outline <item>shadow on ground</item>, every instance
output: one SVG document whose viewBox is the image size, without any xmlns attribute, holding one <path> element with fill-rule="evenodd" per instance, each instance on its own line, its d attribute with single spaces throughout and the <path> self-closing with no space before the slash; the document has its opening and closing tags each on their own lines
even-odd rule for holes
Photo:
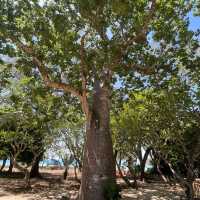
<svg viewBox="0 0 200 200">
<path fill-rule="evenodd" d="M 60 200 L 64 196 L 70 196 L 73 200 L 77 195 L 80 184 L 73 179 L 71 176 L 67 181 L 63 181 L 61 178 L 62 173 L 48 173 L 46 172 L 42 174 L 44 179 L 31 179 L 31 183 L 32 187 L 30 190 L 24 190 L 24 182 L 21 175 L 17 174 L 15 178 L 13 174 L 11 178 L 6 178 L 6 176 L 0 176 L 0 200 Z M 122 191 L 122 199 L 125 200 L 178 200 L 182 199 L 183 193 L 179 186 L 170 186 L 166 184 L 159 182 L 154 183 L 144 183 L 146 184 L 141 183 L 139 189 L 136 191 L 135 189 L 125 188 Z"/>
</svg>

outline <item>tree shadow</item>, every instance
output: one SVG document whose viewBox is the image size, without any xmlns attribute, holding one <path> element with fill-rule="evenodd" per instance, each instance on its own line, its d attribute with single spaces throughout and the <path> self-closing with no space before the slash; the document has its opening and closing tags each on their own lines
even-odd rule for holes
<svg viewBox="0 0 200 200">
<path fill-rule="evenodd" d="M 160 183 L 153 183 L 149 184 L 145 184 L 141 187 L 137 191 L 132 189 L 127 189 L 123 191 L 122 195 L 124 198 L 124 200 L 134 200 L 138 199 L 143 200 L 177 200 L 184 199 L 184 193 L 182 189 L 177 185 L 178 186 L 170 186 L 166 184 Z"/>
<path fill-rule="evenodd" d="M 31 188 L 29 189 L 25 189 L 24 186 L 24 182 L 23 177 L 16 176 L 12 175 L 12 178 L 4 176 L 3 176 L 2 180 L 0 177 L 0 198 L 1 196 L 12 195 L 16 195 L 16 199 L 17 199 L 17 195 L 26 195 L 30 196 L 29 200 L 53 199 L 55 200 L 59 199 L 59 200 L 64 196 L 70 196 L 72 200 L 74 196 L 76 196 L 78 191 L 80 187 L 80 184 L 70 178 L 70 180 L 64 181 L 57 175 L 52 175 L 48 173 L 49 174 L 42 174 L 43 178 L 41 179 L 36 179 L 38 178 L 31 179 Z"/>
<path fill-rule="evenodd" d="M 23 195 L 27 196 L 29 200 L 59 200 L 64 196 L 68 195 L 71 199 L 75 199 L 76 196 L 80 187 L 79 183 L 75 181 L 73 177 L 69 177 L 66 181 L 62 180 L 62 173 L 58 174 L 52 173 L 42 173 L 43 178 L 39 179 L 35 178 L 31 179 L 31 184 L 32 188 L 28 190 L 24 188 L 24 183 L 23 176 L 20 178 L 19 174 L 14 174 L 18 176 L 12 175 L 12 178 L 3 176 L 0 180 L 0 197 L 2 196 L 11 195 L 16 196 L 16 200 L 18 195 Z M 181 190 L 180 186 L 170 186 L 166 184 L 159 182 L 155 182 L 153 183 L 149 183 L 139 184 L 139 189 L 137 190 L 125 187 L 124 187 L 123 183 L 119 183 L 123 187 L 122 194 L 123 200 L 177 200 L 183 198 L 183 194 L 185 193 Z"/>
</svg>

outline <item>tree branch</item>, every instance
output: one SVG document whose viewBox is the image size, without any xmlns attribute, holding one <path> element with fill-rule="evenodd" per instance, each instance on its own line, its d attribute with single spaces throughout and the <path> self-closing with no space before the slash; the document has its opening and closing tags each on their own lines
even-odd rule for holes
<svg viewBox="0 0 200 200">
<path fill-rule="evenodd" d="M 68 92 L 77 97 L 80 99 L 81 99 L 81 95 L 79 91 L 78 91 L 74 88 L 68 84 L 60 82 L 55 82 L 51 80 L 50 80 L 48 71 L 47 70 L 43 63 L 35 55 L 34 50 L 30 47 L 21 43 L 21 42 L 16 39 L 12 37 L 11 36 L 11 40 L 17 45 L 17 47 L 25 53 L 32 57 L 32 60 L 33 64 L 37 66 L 41 75 L 41 76 L 44 81 L 45 85 L 51 88 L 58 89 L 60 89 L 66 92 Z"/>
<path fill-rule="evenodd" d="M 143 42 L 147 39 L 146 38 L 148 31 L 148 26 L 150 22 L 153 18 L 155 13 L 156 7 L 156 0 L 152 0 L 151 2 L 151 6 L 147 15 L 144 20 L 144 23 L 142 29 L 141 29 L 137 32 L 135 36 L 130 37 L 127 42 L 127 43 L 124 44 L 122 48 L 126 49 L 126 48 L 134 42 Z"/>
<path fill-rule="evenodd" d="M 146 41 L 146 39 L 148 32 L 148 27 L 151 21 L 154 17 L 156 8 L 156 0 L 152 0 L 151 2 L 151 6 L 147 15 L 144 20 L 144 23 L 142 27 L 136 33 L 136 34 L 129 37 L 128 34 L 125 36 L 125 41 L 126 41 L 125 43 L 123 38 L 123 42 L 122 40 L 121 44 L 119 44 L 120 48 L 117 54 L 114 59 L 114 63 L 111 65 L 114 67 L 121 62 L 123 57 L 126 53 L 128 48 L 135 42 L 136 43 L 142 43 Z M 134 66 L 136 70 L 141 70 L 140 69 L 140 68 L 138 69 L 137 66 Z M 142 69 L 141 73 L 143 71 Z"/>
<path fill-rule="evenodd" d="M 138 72 L 139 73 L 146 75 L 150 75 L 154 73 L 156 72 L 154 71 L 156 71 L 154 67 L 146 67 L 134 64 L 125 64 L 121 63 L 120 65 L 120 63 L 118 64 L 127 69 L 132 69 Z"/>
<path fill-rule="evenodd" d="M 89 107 L 87 97 L 87 89 L 86 91 L 87 83 L 86 72 L 87 68 L 87 64 L 86 64 L 84 59 L 85 57 L 85 51 L 84 47 L 85 43 L 85 39 L 87 35 L 90 32 L 88 31 L 82 36 L 81 41 L 80 55 L 81 59 L 81 71 L 82 87 L 82 96 L 81 98 L 82 108 L 87 117 L 89 117 Z"/>
</svg>

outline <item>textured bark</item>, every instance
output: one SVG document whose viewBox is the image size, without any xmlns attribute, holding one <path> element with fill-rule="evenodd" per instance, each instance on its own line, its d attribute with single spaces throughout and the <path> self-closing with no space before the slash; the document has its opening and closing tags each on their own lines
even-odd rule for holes
<svg viewBox="0 0 200 200">
<path fill-rule="evenodd" d="M 152 148 L 147 148 L 145 152 L 144 156 L 140 162 L 140 166 L 141 170 L 140 179 L 142 181 L 144 181 L 145 177 L 145 168 L 149 153 L 150 153 L 151 149 Z"/>
<path fill-rule="evenodd" d="M 8 171 L 10 173 L 12 173 L 13 167 L 13 163 L 12 159 L 10 159 L 10 163 Z"/>
<path fill-rule="evenodd" d="M 38 177 L 36 178 L 41 178 L 41 174 L 39 172 L 39 167 L 40 157 L 38 157 L 36 161 L 32 167 L 30 173 L 30 177 L 33 178 Z"/>
<path fill-rule="evenodd" d="M 133 162 L 133 161 L 132 157 L 129 157 L 128 160 L 127 164 L 128 162 L 128 168 L 130 173 L 134 180 L 134 184 L 136 191 L 138 188 L 138 187 L 136 175 L 134 170 L 132 166 Z"/>
<path fill-rule="evenodd" d="M 187 174 L 187 183 L 185 187 L 186 187 L 186 188 L 185 192 L 188 200 L 193 200 L 195 195 L 194 194 L 193 181 L 194 183 L 195 177 L 194 173 L 194 169 L 193 165 L 194 166 L 192 161 L 191 159 L 189 165 L 188 163 Z"/>
<path fill-rule="evenodd" d="M 5 158 L 4 160 L 3 158 L 3 162 L 2 165 L 0 169 L 0 172 L 3 170 L 6 164 L 7 158 Z"/>
<path fill-rule="evenodd" d="M 116 178 L 115 163 L 113 154 L 112 143 L 110 132 L 109 124 L 110 120 L 109 118 L 110 108 L 110 98 L 109 89 L 105 87 L 100 87 L 100 83 L 97 81 L 95 84 L 92 109 L 90 115 L 87 120 L 86 143 L 85 144 L 83 164 L 82 175 L 82 179 L 80 191 L 79 200 L 105 200 L 104 193 L 104 188 L 108 182 L 112 182 L 112 184 L 116 184 Z"/>
<path fill-rule="evenodd" d="M 25 179 L 25 188 L 27 189 L 31 188 L 30 179 L 30 171 L 29 173 L 28 168 L 25 172 L 24 181 Z"/>
</svg>

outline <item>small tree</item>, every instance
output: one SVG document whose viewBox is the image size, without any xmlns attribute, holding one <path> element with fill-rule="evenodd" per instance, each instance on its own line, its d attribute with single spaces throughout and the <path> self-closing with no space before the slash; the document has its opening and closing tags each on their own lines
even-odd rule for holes
<svg viewBox="0 0 200 200">
<path fill-rule="evenodd" d="M 38 156 L 38 154 L 42 150 L 38 149 L 38 145 L 34 144 L 34 140 L 33 139 L 30 135 L 25 132 L 17 132 L 5 131 L 1 131 L 0 134 L 0 139 L 3 143 L 11 146 L 11 150 L 10 154 L 12 162 L 15 168 L 24 173 L 25 184 L 25 188 L 30 188 L 30 171 L 29 167 L 34 165 Z M 19 158 L 20 154 L 27 150 L 31 152 L 33 155 L 33 159 L 28 163 L 26 162 L 24 163 L 25 165 L 20 164 L 19 162 Z"/>
<path fill-rule="evenodd" d="M 77 166 L 78 168 L 81 173 L 83 161 L 83 150 L 85 139 L 85 121 L 81 113 L 80 113 L 75 116 L 74 115 L 75 108 L 71 107 L 65 115 L 66 120 L 64 121 L 63 128 L 58 129 L 59 133 L 54 142 L 52 146 L 52 151 L 56 153 L 63 161 L 64 165 L 65 164 L 65 170 L 64 174 L 67 174 L 67 170 L 69 165 L 70 164 L 74 165 L 75 174 L 76 176 L 76 170 Z M 76 178 L 78 181 L 77 177 Z"/>
</svg>

